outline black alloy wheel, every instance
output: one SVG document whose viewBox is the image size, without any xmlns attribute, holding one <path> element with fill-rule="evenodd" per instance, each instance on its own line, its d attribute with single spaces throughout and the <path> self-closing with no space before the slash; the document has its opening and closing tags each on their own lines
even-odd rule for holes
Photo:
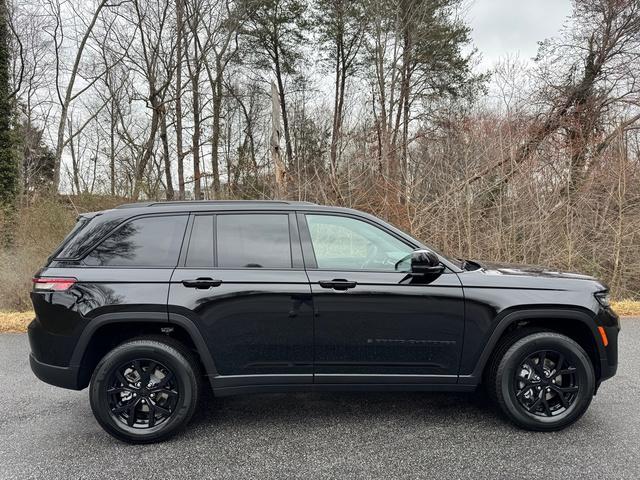
<svg viewBox="0 0 640 480">
<path fill-rule="evenodd" d="M 537 431 L 548 431 L 559 430 L 572 424 L 584 414 L 593 398 L 596 382 L 595 372 L 589 357 L 580 344 L 565 335 L 555 332 L 529 328 L 524 328 L 510 333 L 498 345 L 489 363 L 485 376 L 487 391 L 497 405 L 508 418 L 521 428 Z"/>
<path fill-rule="evenodd" d="M 151 359 L 141 358 L 124 364 L 114 370 L 106 387 L 109 400 L 109 406 L 114 418 L 133 428 L 151 428 L 168 420 L 173 413 L 179 398 L 179 386 L 172 371 L 164 365 Z"/>
<path fill-rule="evenodd" d="M 575 402 L 579 392 L 578 379 L 575 366 L 570 365 L 562 353 L 550 350 L 542 350 L 527 356 L 516 372 L 514 387 L 516 397 L 520 404 L 526 411 L 535 415 L 550 417 L 562 414 Z"/>
<path fill-rule="evenodd" d="M 90 401 L 92 410 L 97 421 L 112 436 L 130 443 L 150 443 L 164 440 L 173 435 L 188 423 L 196 409 L 201 393 L 202 373 L 197 359 L 189 349 L 173 338 L 160 336 L 148 336 L 127 341 L 110 351 L 100 360 L 93 373 L 90 385 Z"/>
</svg>

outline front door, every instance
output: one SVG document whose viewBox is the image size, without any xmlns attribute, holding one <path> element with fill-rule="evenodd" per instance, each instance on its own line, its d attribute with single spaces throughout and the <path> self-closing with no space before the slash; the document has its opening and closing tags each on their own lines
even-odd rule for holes
<svg viewBox="0 0 640 480">
<path fill-rule="evenodd" d="M 408 274 L 411 253 L 416 247 L 389 230 L 366 219 L 347 215 L 306 213 L 298 216 L 316 316 L 315 329 L 315 383 L 456 383 L 464 323 L 464 307 L 462 287 L 458 278 L 453 272 L 420 279 Z"/>
<path fill-rule="evenodd" d="M 214 379 L 214 386 L 222 388 L 242 384 L 311 383 L 313 354 L 313 318 L 309 283 L 303 267 L 295 216 L 286 212 L 243 213 L 231 212 L 192 216 L 188 247 L 172 277 L 169 298 L 169 312 L 188 316 L 198 326 L 210 349 L 219 376 Z"/>
</svg>

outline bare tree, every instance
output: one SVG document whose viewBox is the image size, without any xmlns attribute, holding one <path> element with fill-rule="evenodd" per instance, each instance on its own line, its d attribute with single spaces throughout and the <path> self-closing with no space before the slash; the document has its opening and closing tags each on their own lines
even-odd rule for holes
<svg viewBox="0 0 640 480">
<path fill-rule="evenodd" d="M 221 191 L 219 165 L 220 123 L 223 97 L 224 93 L 224 75 L 229 62 L 236 56 L 238 46 L 236 38 L 242 23 L 237 7 L 229 0 L 221 0 L 210 6 L 210 11 L 213 12 L 211 22 L 203 23 L 209 48 L 208 53 L 204 58 L 204 63 L 212 94 L 212 134 L 211 139 L 212 189 L 214 197 L 220 196 Z"/>
<path fill-rule="evenodd" d="M 337 173 L 339 153 L 339 147 L 342 130 L 347 79 L 354 74 L 356 61 L 364 38 L 364 32 L 367 24 L 365 16 L 366 6 L 363 1 L 333 0 L 319 0 L 318 5 L 317 22 L 321 36 L 321 40 L 326 46 L 330 59 L 333 63 L 334 77 L 334 100 L 330 155 L 330 172 L 334 185 Z"/>
<path fill-rule="evenodd" d="M 128 59 L 146 81 L 148 90 L 145 101 L 151 112 L 151 119 L 147 139 L 143 148 L 142 155 L 137 164 L 134 182 L 133 199 L 139 197 L 146 168 L 154 154 L 156 138 L 159 129 L 165 129 L 163 125 L 165 121 L 165 98 L 173 77 L 174 64 L 172 62 L 175 43 L 169 29 L 169 16 L 170 8 L 169 3 L 159 0 L 143 3 L 138 0 L 133 0 L 130 22 L 134 24 L 137 30 L 139 40 L 137 44 L 129 50 Z M 165 162 L 168 162 L 168 148 L 165 148 Z M 164 59 L 169 59 L 167 64 Z"/>
<path fill-rule="evenodd" d="M 57 188 L 60 177 L 60 165 L 64 148 L 68 140 L 64 140 L 68 114 L 71 103 L 94 85 L 101 77 L 100 73 L 84 78 L 86 84 L 79 89 L 75 89 L 77 78 L 82 74 L 80 70 L 83 57 L 93 30 L 103 9 L 107 6 L 109 0 L 100 0 L 90 15 L 84 31 L 76 32 L 79 36 L 79 43 L 70 69 L 63 79 L 63 61 L 61 53 L 63 41 L 66 35 L 63 17 L 63 6 L 61 0 L 48 0 L 49 11 L 54 20 L 53 30 L 48 32 L 53 39 L 55 47 L 54 51 L 56 68 L 55 72 L 56 78 L 55 86 L 60 107 L 60 111 L 55 149 L 55 163 L 53 183 Z M 73 9 L 76 15 L 80 15 L 83 9 Z"/>
<path fill-rule="evenodd" d="M 253 55 L 257 66 L 273 72 L 276 80 L 280 100 L 287 161 L 290 165 L 293 161 L 292 146 L 287 107 L 285 87 L 285 76 L 295 73 L 301 60 L 302 54 L 300 48 L 304 41 L 304 33 L 307 27 L 306 10 L 306 4 L 299 0 L 245 0 L 243 4 L 246 21 L 241 31 L 247 42 L 243 53 L 249 56 Z"/>
</svg>

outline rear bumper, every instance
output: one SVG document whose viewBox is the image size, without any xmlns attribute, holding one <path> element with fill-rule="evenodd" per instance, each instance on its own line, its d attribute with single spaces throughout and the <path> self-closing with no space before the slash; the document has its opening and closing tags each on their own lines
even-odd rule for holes
<svg viewBox="0 0 640 480">
<path fill-rule="evenodd" d="M 37 378 L 49 384 L 68 389 L 81 390 L 86 385 L 80 385 L 79 366 L 70 365 L 69 360 L 75 344 L 75 338 L 58 334 L 51 333 L 42 326 L 38 320 L 33 320 L 28 327 L 28 335 L 31 351 L 29 358 L 31 369 Z"/>
<path fill-rule="evenodd" d="M 66 366 L 71 363 L 71 357 L 77 343 L 77 334 L 69 332 L 64 332 L 52 331 L 51 327 L 45 326 L 37 317 L 28 326 L 27 333 L 32 354 L 40 361 L 51 365 Z"/>
<path fill-rule="evenodd" d="M 52 365 L 38 361 L 31 353 L 29 358 L 31 369 L 37 378 L 49 384 L 67 389 L 80 390 L 84 387 L 79 386 L 79 372 L 77 367 L 68 366 L 66 367 Z"/>
</svg>

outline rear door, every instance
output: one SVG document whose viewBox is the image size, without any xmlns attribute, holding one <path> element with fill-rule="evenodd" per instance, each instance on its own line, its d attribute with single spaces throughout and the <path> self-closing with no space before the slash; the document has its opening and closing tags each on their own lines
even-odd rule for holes
<svg viewBox="0 0 640 480">
<path fill-rule="evenodd" d="M 309 282 L 303 267 L 302 256 L 295 216 L 289 212 L 271 211 L 267 212 L 234 212 L 194 214 L 190 220 L 188 245 L 184 248 L 178 268 L 174 271 L 169 294 L 169 312 L 188 317 L 198 326 L 210 349 L 219 375 L 214 381 L 215 386 L 221 388 L 247 384 L 312 383 L 313 341 L 313 317 Z"/>
</svg>

